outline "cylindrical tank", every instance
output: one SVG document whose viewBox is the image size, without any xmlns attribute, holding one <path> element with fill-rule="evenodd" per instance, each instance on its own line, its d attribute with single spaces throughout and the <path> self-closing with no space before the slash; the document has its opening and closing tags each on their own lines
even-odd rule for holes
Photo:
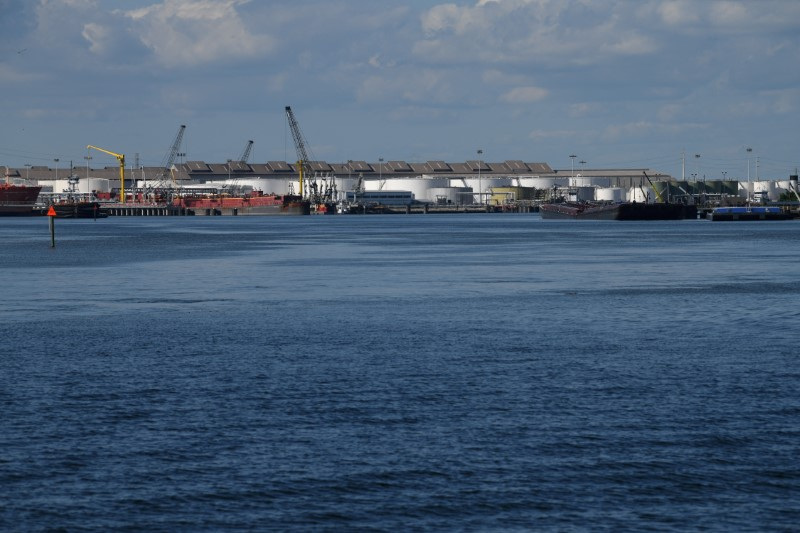
<svg viewBox="0 0 800 533">
<path fill-rule="evenodd" d="M 546 190 L 558 186 L 563 186 L 567 183 L 559 183 L 559 180 L 555 178 L 535 177 L 523 177 L 515 179 L 520 187 L 533 187 L 537 189 L 542 189 Z"/>
<path fill-rule="evenodd" d="M 289 180 L 285 178 L 253 178 L 247 179 L 237 180 L 236 184 L 251 187 L 253 191 L 259 191 L 266 195 L 272 194 L 281 195 L 288 193 L 289 185 Z"/>
<path fill-rule="evenodd" d="M 655 195 L 652 189 L 648 186 L 642 187 L 634 187 L 628 190 L 628 201 L 632 202 L 645 203 L 654 203 L 655 199 Z"/>
<path fill-rule="evenodd" d="M 598 188 L 595 192 L 595 196 L 596 200 L 600 201 L 617 202 L 622 202 L 624 197 L 624 190 L 621 188 Z"/>
<path fill-rule="evenodd" d="M 779 198 L 779 194 L 777 191 L 776 182 L 772 181 L 758 181 L 753 184 L 753 191 L 754 195 L 763 197 L 764 193 L 770 201 L 775 201 Z"/>
<path fill-rule="evenodd" d="M 747 198 L 751 196 L 753 191 L 753 182 L 746 182 L 740 181 L 738 184 L 738 196 L 743 198 Z"/>
<path fill-rule="evenodd" d="M 428 193 L 433 196 L 433 201 L 439 204 L 453 204 L 458 205 L 471 204 L 473 200 L 473 192 L 471 188 L 467 187 L 446 187 L 442 188 L 431 188 Z"/>
<path fill-rule="evenodd" d="M 435 195 L 431 194 L 431 189 L 441 188 L 445 188 L 449 186 L 449 178 L 395 178 L 393 179 L 387 179 L 385 184 L 381 190 L 404 191 L 409 191 L 413 193 L 415 199 L 422 202 L 435 202 Z M 379 181 L 375 180 L 365 181 L 366 190 L 378 190 L 379 185 Z"/>
<path fill-rule="evenodd" d="M 90 193 L 94 191 L 99 192 L 109 192 L 111 189 L 109 180 L 104 178 L 98 178 L 91 177 L 87 178 L 79 178 L 72 185 L 68 179 L 63 179 L 55 180 L 53 187 L 54 192 L 60 193 L 72 191 L 71 187 L 74 187 L 74 192 L 81 193 Z"/>
</svg>

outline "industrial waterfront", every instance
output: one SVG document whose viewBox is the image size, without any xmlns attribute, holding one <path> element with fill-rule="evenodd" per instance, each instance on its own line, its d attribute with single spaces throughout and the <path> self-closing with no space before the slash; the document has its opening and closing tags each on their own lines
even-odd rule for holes
<svg viewBox="0 0 800 533">
<path fill-rule="evenodd" d="M 314 159 L 290 106 L 285 106 L 286 116 L 298 156 L 296 163 L 284 161 L 250 162 L 253 140 L 248 141 L 240 155 L 221 164 L 198 160 L 182 161 L 181 147 L 186 126 L 182 124 L 159 167 L 140 166 L 137 153 L 132 164 L 124 154 L 88 144 L 86 149 L 117 160 L 117 165 L 90 169 L 91 156 L 87 154 L 85 172 L 71 163 L 59 176 L 59 167 L 25 165 L 25 170 L 5 167 L 5 187 L 40 187 L 36 211 L 45 212 L 51 204 L 76 217 L 81 203 L 82 212 L 118 216 L 219 215 L 262 215 L 404 213 L 535 212 L 544 204 L 565 202 L 607 204 L 681 204 L 705 214 L 715 208 L 768 205 L 794 218 L 800 205 L 797 171 L 787 176 L 761 180 L 757 159 L 755 179 L 751 181 L 749 158 L 747 168 L 747 180 L 707 180 L 697 172 L 686 179 L 686 157 L 683 153 L 680 180 L 655 168 L 586 168 L 582 159 L 576 172 L 574 154 L 570 169 L 553 169 L 548 163 L 513 160 L 494 162 L 483 160 L 483 150 L 476 150 L 476 159 L 460 162 L 433 161 L 413 162 L 380 159 L 376 162 L 350 160 L 338 164 Z M 4 210 L 18 214 L 18 204 Z M 0 207 L 13 202 L 0 197 Z"/>
</svg>

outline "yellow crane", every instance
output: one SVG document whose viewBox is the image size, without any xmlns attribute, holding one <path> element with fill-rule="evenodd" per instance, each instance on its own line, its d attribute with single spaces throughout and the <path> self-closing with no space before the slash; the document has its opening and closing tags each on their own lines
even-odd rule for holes
<svg viewBox="0 0 800 533">
<path fill-rule="evenodd" d="M 110 155 L 115 157 L 119 161 L 120 175 L 120 202 L 124 204 L 126 199 L 125 194 L 125 181 L 124 177 L 125 159 L 125 154 L 120 154 L 101 148 L 92 145 L 88 145 L 86 149 L 94 149 L 99 151 Z"/>
</svg>

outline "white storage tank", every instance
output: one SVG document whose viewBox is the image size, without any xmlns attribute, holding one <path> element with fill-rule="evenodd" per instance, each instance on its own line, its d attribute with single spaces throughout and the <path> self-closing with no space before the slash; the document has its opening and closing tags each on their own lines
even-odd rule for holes
<svg viewBox="0 0 800 533">
<path fill-rule="evenodd" d="M 775 201 L 779 198 L 779 194 L 777 191 L 776 182 L 772 181 L 758 181 L 753 184 L 753 191 L 754 195 L 758 196 L 762 196 L 765 194 L 770 201 Z"/>
<path fill-rule="evenodd" d="M 79 193 L 84 193 L 86 194 L 94 192 L 110 192 L 111 189 L 109 180 L 104 178 L 98 178 L 91 177 L 87 178 L 76 178 L 74 185 L 70 184 L 70 180 L 66 179 L 54 180 L 53 191 L 56 193 L 60 193 L 72 191 Z M 129 182 L 126 181 L 126 188 L 130 186 Z"/>
<path fill-rule="evenodd" d="M 634 187 L 629 190 L 628 195 L 628 201 L 632 202 L 645 203 L 655 203 L 655 195 L 653 190 L 648 186 L 644 186 L 642 187 Z"/>
<path fill-rule="evenodd" d="M 399 190 L 412 192 L 416 201 L 427 202 L 435 202 L 435 196 L 431 193 L 431 189 L 445 188 L 449 186 L 449 178 L 399 178 L 387 179 L 382 190 L 391 190 L 395 191 Z M 378 180 L 365 181 L 365 186 L 366 190 L 378 191 L 380 182 Z"/>
<path fill-rule="evenodd" d="M 600 188 L 595 191 L 595 196 L 597 201 L 604 201 L 618 203 L 623 201 L 624 197 L 624 190 L 621 188 Z"/>
<path fill-rule="evenodd" d="M 753 188 L 753 182 L 744 182 L 740 181 L 738 184 L 738 196 L 744 198 L 748 198 L 752 196 Z"/>
<path fill-rule="evenodd" d="M 260 191 L 266 195 L 272 194 L 281 195 L 288 194 L 290 180 L 286 178 L 252 178 L 246 179 L 238 180 L 238 184 L 248 186 L 254 191 Z M 298 191 L 296 187 L 294 191 Z"/>
</svg>

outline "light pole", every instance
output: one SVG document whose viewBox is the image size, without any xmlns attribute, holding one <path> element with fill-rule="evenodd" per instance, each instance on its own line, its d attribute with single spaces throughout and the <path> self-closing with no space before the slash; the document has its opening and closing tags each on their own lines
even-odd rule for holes
<svg viewBox="0 0 800 533">
<path fill-rule="evenodd" d="M 695 154 L 696 164 L 696 176 L 699 177 L 695 179 L 699 179 L 700 173 L 700 160 L 701 154 L 697 153 Z"/>
<path fill-rule="evenodd" d="M 60 160 L 59 158 L 55 158 L 54 160 L 55 164 L 55 179 L 58 180 L 58 164 Z"/>
<path fill-rule="evenodd" d="M 379 160 L 379 179 L 380 189 L 382 190 L 383 185 L 382 174 L 382 164 L 384 160 L 384 158 L 380 157 Z"/>
<path fill-rule="evenodd" d="M 752 148 L 747 146 L 746 150 L 747 154 L 747 178 L 748 184 L 750 181 L 750 156 L 752 152 Z"/>
<path fill-rule="evenodd" d="M 583 175 L 584 171 L 584 166 L 586 162 L 585 160 L 582 160 L 579 162 L 581 166 L 581 172 Z"/>
<path fill-rule="evenodd" d="M 89 178 L 89 170 L 90 161 L 92 158 L 93 157 L 88 155 L 83 157 L 86 159 L 87 163 L 86 162 L 87 174 L 87 181 Z"/>
<path fill-rule="evenodd" d="M 24 165 L 26 168 L 26 182 L 29 178 L 29 170 L 31 166 L 31 164 L 27 163 Z"/>
<path fill-rule="evenodd" d="M 478 194 L 479 204 L 483 204 L 482 193 L 482 181 L 481 176 L 482 158 L 483 150 L 478 148 L 477 153 L 479 161 L 478 162 L 478 167 L 479 189 Z"/>
<path fill-rule="evenodd" d="M 572 153 L 569 157 L 571 158 L 571 177 L 575 178 L 574 177 L 574 163 L 575 159 L 577 156 L 573 154 Z"/>
</svg>

